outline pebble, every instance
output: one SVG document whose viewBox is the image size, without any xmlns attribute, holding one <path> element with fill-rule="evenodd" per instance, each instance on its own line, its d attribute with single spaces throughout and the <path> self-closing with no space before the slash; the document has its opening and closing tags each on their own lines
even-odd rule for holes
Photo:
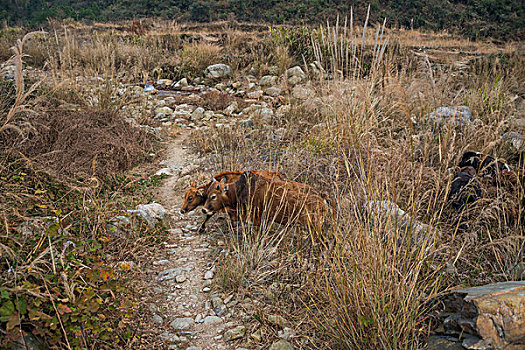
<svg viewBox="0 0 525 350">
<path fill-rule="evenodd" d="M 243 326 L 238 326 L 234 328 L 226 331 L 225 331 L 223 336 L 225 341 L 230 341 L 235 340 L 241 338 L 245 335 L 245 327 Z"/>
<path fill-rule="evenodd" d="M 162 324 L 163 322 L 163 318 L 160 316 L 156 314 L 154 314 L 152 318 L 154 323 L 158 324 Z"/>
<path fill-rule="evenodd" d="M 233 299 L 233 294 L 224 299 L 224 303 L 227 304 Z"/>
<path fill-rule="evenodd" d="M 177 283 L 183 283 L 187 279 L 185 275 L 177 275 L 176 278 L 175 277 Z"/>
<path fill-rule="evenodd" d="M 168 264 L 172 261 L 168 260 L 161 260 L 153 262 L 154 267 L 155 266 Z"/>
<path fill-rule="evenodd" d="M 211 289 L 208 287 L 204 287 L 202 290 L 202 292 L 206 292 L 205 293 L 210 291 Z"/>
<path fill-rule="evenodd" d="M 282 327 L 284 327 L 287 323 L 287 322 L 285 318 L 279 315 L 269 315 L 268 317 L 268 321 L 272 324 Z"/>
<path fill-rule="evenodd" d="M 209 270 L 205 273 L 204 278 L 205 280 L 209 280 L 213 279 L 214 275 L 214 274 L 213 270 Z"/>
<path fill-rule="evenodd" d="M 228 310 L 226 306 L 226 305 L 223 304 L 216 306 L 214 310 L 217 316 L 223 316 L 227 314 Z"/>
<path fill-rule="evenodd" d="M 164 341 L 169 342 L 179 342 L 180 340 L 180 338 L 176 335 L 165 331 L 159 335 L 159 338 Z"/>
</svg>

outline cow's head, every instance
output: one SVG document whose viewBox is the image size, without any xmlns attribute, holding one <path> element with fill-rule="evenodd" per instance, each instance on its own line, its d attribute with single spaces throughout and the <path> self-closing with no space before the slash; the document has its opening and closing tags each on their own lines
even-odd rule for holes
<svg viewBox="0 0 525 350">
<path fill-rule="evenodd" d="M 196 182 L 193 182 L 190 188 L 186 192 L 184 196 L 184 203 L 180 211 L 183 215 L 184 214 L 193 210 L 200 205 L 204 204 L 206 200 L 206 188 L 203 186 L 196 187 Z"/>
<path fill-rule="evenodd" d="M 207 194 L 207 199 L 204 205 L 202 210 L 204 214 L 210 215 L 215 212 L 217 212 L 224 208 L 228 202 L 227 193 L 229 189 L 229 185 L 227 183 L 227 178 L 225 177 L 219 182 L 214 180 L 208 189 Z"/>
</svg>

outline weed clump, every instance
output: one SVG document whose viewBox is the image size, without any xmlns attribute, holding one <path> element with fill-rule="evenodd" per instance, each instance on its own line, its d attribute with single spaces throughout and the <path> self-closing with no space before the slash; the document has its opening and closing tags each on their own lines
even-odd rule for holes
<svg viewBox="0 0 525 350">
<path fill-rule="evenodd" d="M 11 135 L 11 139 L 5 134 L 0 134 L 0 145 L 6 150 L 11 146 L 16 147 L 17 151 L 32 159 L 34 163 L 39 168 L 54 174 L 86 178 L 94 176 L 102 178 L 115 173 L 124 171 L 139 163 L 150 143 L 145 133 L 127 123 L 115 112 L 93 110 L 79 111 L 55 110 L 35 115 L 27 120 L 33 125 L 28 135 L 20 136 Z"/>
</svg>

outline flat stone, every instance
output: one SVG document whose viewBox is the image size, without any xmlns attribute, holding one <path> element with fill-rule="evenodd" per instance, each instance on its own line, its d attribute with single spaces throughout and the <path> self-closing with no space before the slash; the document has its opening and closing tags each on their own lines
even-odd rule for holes
<svg viewBox="0 0 525 350">
<path fill-rule="evenodd" d="M 436 126 L 440 126 L 444 124 L 453 123 L 457 126 L 460 125 L 465 125 L 469 123 L 471 119 L 470 111 L 468 106 L 445 106 L 437 108 L 432 112 L 425 115 L 424 118 L 432 124 Z"/>
<path fill-rule="evenodd" d="M 155 173 L 155 176 L 160 176 L 165 175 L 169 176 L 173 175 L 172 170 L 169 168 L 163 168 L 159 170 Z"/>
<path fill-rule="evenodd" d="M 281 327 L 285 327 L 287 324 L 287 322 L 285 318 L 279 315 L 269 315 L 268 317 L 268 321 L 273 324 Z"/>
<path fill-rule="evenodd" d="M 225 341 L 230 341 L 235 340 L 241 338 L 245 335 L 245 327 L 243 326 L 238 326 L 234 328 L 226 331 L 225 331 L 223 337 Z"/>
<path fill-rule="evenodd" d="M 263 95 L 263 91 L 261 90 L 258 90 L 250 92 L 247 93 L 247 97 L 253 99 L 258 99 L 262 97 Z"/>
<path fill-rule="evenodd" d="M 170 325 L 172 327 L 176 330 L 185 330 L 191 327 L 191 326 L 194 322 L 194 320 L 193 318 L 185 317 L 183 318 L 178 318 L 171 322 Z"/>
<path fill-rule="evenodd" d="M 176 335 L 165 331 L 159 335 L 159 338 L 164 341 L 169 342 L 175 343 L 180 341 L 180 338 Z"/>
<path fill-rule="evenodd" d="M 290 85 L 295 85 L 299 83 L 300 83 L 306 79 L 306 75 L 302 69 L 301 67 L 297 66 L 291 68 L 286 71 L 287 78 Z"/>
<path fill-rule="evenodd" d="M 462 346 L 460 341 L 456 338 L 445 336 L 432 336 L 426 339 L 427 346 L 426 349 L 429 350 L 464 350 L 463 346 Z"/>
<path fill-rule="evenodd" d="M 276 97 L 280 95 L 281 95 L 282 91 L 280 88 L 276 87 L 270 87 L 266 89 L 265 92 L 268 96 Z"/>
<path fill-rule="evenodd" d="M 217 316 L 208 316 L 204 318 L 204 324 L 210 324 L 208 325 L 214 324 L 218 324 L 223 322 L 222 318 L 221 318 Z"/>
<path fill-rule="evenodd" d="M 156 116 L 163 115 L 169 115 L 173 114 L 174 110 L 169 107 L 165 106 L 163 106 L 155 109 L 155 112 Z"/>
<path fill-rule="evenodd" d="M 185 349 L 188 350 L 202 350 L 202 349 L 201 347 L 191 346 Z"/>
<path fill-rule="evenodd" d="M 160 272 L 158 276 L 157 277 L 157 281 L 162 282 L 162 281 L 166 281 L 174 279 L 180 274 L 184 272 L 184 269 L 180 267 L 177 267 Z"/>
<path fill-rule="evenodd" d="M 161 265 L 165 265 L 171 263 L 171 261 L 169 260 L 161 260 L 153 262 L 153 265 L 156 266 Z"/>
<path fill-rule="evenodd" d="M 270 346 L 269 350 L 294 350 L 294 348 L 291 343 L 283 339 L 280 340 L 274 343 Z"/>
<path fill-rule="evenodd" d="M 259 81 L 259 85 L 262 86 L 268 86 L 275 85 L 277 82 L 278 78 L 277 76 L 267 75 L 265 76 L 263 76 Z"/>
<path fill-rule="evenodd" d="M 313 97 L 315 94 L 313 90 L 307 87 L 298 85 L 293 88 L 292 92 L 292 96 L 297 99 L 306 100 Z"/>
<path fill-rule="evenodd" d="M 447 314 L 457 313 L 458 325 L 464 332 L 469 332 L 480 340 L 471 339 L 467 342 L 470 349 L 481 349 L 490 343 L 491 348 L 516 350 L 525 348 L 525 314 L 523 310 L 525 303 L 525 281 L 514 281 L 512 282 L 503 282 L 470 288 L 455 290 L 441 296 L 441 301 L 445 306 Z"/>
</svg>

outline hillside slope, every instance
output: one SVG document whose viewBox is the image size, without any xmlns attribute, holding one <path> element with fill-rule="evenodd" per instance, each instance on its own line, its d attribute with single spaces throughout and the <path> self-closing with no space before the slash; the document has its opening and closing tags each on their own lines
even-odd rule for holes
<svg viewBox="0 0 525 350">
<path fill-rule="evenodd" d="M 347 15 L 353 5 L 357 20 L 364 21 L 368 4 L 371 6 L 371 22 L 382 21 L 385 17 L 395 25 L 436 30 L 446 29 L 472 38 L 491 37 L 502 39 L 525 39 L 525 4 L 519 0 L 441 0 L 423 1 L 419 0 L 381 1 L 305 0 L 225 0 L 218 1 L 206 0 L 191 1 L 185 0 L 97 0 L 93 1 L 55 0 L 28 0 L 24 1 L 8 0 L 0 3 L 0 19 L 11 25 L 24 23 L 37 26 L 45 22 L 48 18 L 103 21 L 126 19 L 149 16 L 186 21 L 206 22 L 214 20 L 235 19 L 241 21 L 279 23 L 315 23 L 333 18 L 338 14 Z"/>
</svg>

